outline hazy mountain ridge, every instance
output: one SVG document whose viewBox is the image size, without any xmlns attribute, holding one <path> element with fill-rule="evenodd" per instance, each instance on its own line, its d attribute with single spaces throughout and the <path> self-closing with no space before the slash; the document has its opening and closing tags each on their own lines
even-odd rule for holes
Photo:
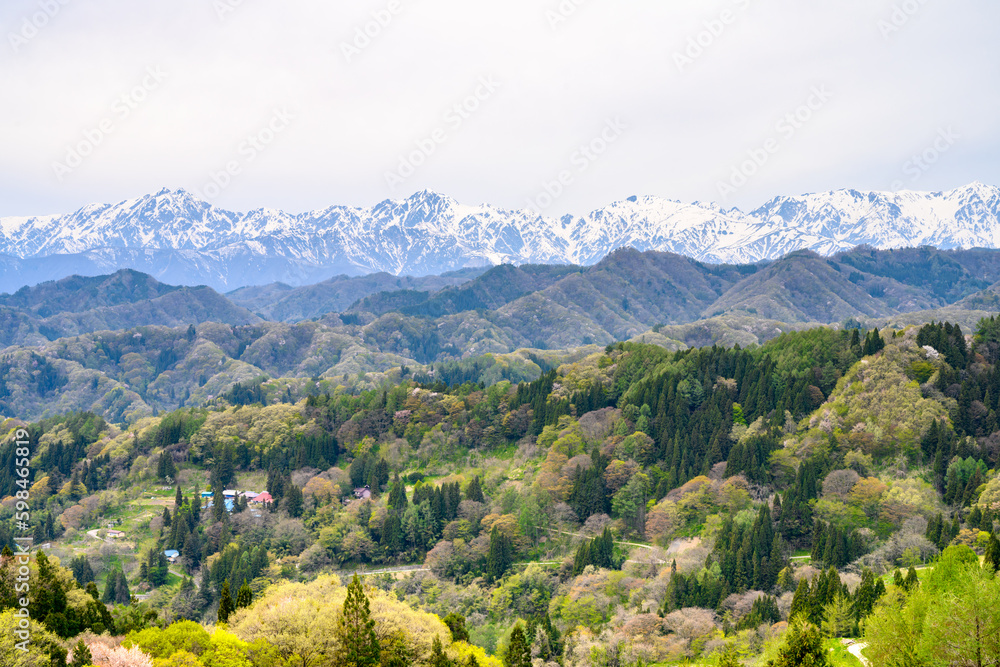
<svg viewBox="0 0 1000 667">
<path fill-rule="evenodd" d="M 0 289 L 11 290 L 40 280 L 111 272 L 126 267 L 150 273 L 159 280 L 179 284 L 205 284 L 223 292 L 243 286 L 282 282 L 292 286 L 309 285 L 340 274 L 355 275 L 385 272 L 395 275 L 430 276 L 464 268 L 507 263 L 593 265 L 618 247 L 674 252 L 708 263 L 750 263 L 777 258 L 804 248 L 826 256 L 863 244 L 882 249 L 926 245 L 942 248 L 1000 248 L 1000 188 L 975 183 L 946 192 L 864 192 L 845 190 L 774 199 L 749 213 L 702 203 L 688 204 L 651 196 L 631 197 L 579 217 L 547 218 L 526 210 L 514 211 L 488 205 L 468 206 L 427 190 L 400 201 L 386 200 L 370 208 L 337 206 L 296 215 L 268 208 L 239 213 L 218 208 L 183 190 L 168 190 L 115 204 L 92 204 L 68 215 L 0 218 Z"/>
<path fill-rule="evenodd" d="M 0 296 L 5 364 L 0 370 L 0 405 L 7 414 L 34 416 L 74 409 L 93 409 L 114 419 L 208 401 L 234 384 L 266 376 L 292 378 L 297 384 L 331 377 L 369 387 L 387 374 L 441 365 L 468 367 L 472 376 L 531 378 L 543 368 L 532 360 L 544 350 L 592 349 L 629 338 L 677 349 L 696 346 L 760 344 L 786 331 L 856 320 L 868 326 L 902 325 L 947 319 L 970 331 L 1000 303 L 1000 250 L 946 251 L 926 248 L 880 251 L 865 246 L 829 257 L 803 250 L 774 261 L 751 265 L 710 265 L 673 253 L 619 249 L 592 266 L 498 266 L 470 280 L 464 273 L 441 279 L 401 279 L 385 274 L 364 278 L 342 278 L 309 288 L 273 286 L 237 293 L 255 300 L 257 312 L 311 315 L 298 322 L 266 321 L 209 288 L 164 285 L 149 276 L 130 270 L 95 278 L 71 277 Z M 357 294 L 362 295 L 347 312 L 320 312 Z M 369 293 L 374 288 L 397 285 L 426 287 Z M 465 281 L 460 285 L 433 289 L 450 281 Z"/>
<path fill-rule="evenodd" d="M 429 293 L 451 286 L 458 286 L 481 275 L 486 269 L 473 268 L 450 272 L 437 276 L 412 277 L 408 276 L 399 277 L 383 272 L 361 276 L 341 275 L 315 284 L 296 287 L 281 283 L 237 289 L 225 295 L 231 301 L 255 312 L 265 319 L 280 321 L 298 321 L 315 318 L 329 312 L 338 312 L 346 310 L 357 301 L 375 293 L 399 290 L 411 290 Z"/>
<path fill-rule="evenodd" d="M 0 333 L 0 345 L 38 345 L 50 340 L 105 330 L 116 330 L 155 325 L 175 327 L 206 322 L 219 322 L 234 325 L 258 323 L 262 319 L 205 286 L 190 287 L 166 285 L 143 273 L 125 269 L 108 276 L 88 277 L 76 276 L 23 288 L 12 295 L 0 295 L 0 319 L 5 325 Z"/>
</svg>

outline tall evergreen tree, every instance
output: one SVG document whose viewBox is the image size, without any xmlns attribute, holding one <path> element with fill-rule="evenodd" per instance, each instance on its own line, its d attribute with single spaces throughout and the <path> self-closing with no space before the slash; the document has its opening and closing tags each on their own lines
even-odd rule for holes
<svg viewBox="0 0 1000 667">
<path fill-rule="evenodd" d="M 992 534 L 989 539 L 985 552 L 984 565 L 991 568 L 995 572 L 1000 571 L 1000 541 L 995 534 Z"/>
<path fill-rule="evenodd" d="M 467 500 L 478 502 L 484 502 L 485 498 L 481 486 L 480 478 L 476 475 L 469 484 L 466 490 L 465 496 Z"/>
<path fill-rule="evenodd" d="M 69 667 L 86 667 L 91 664 L 93 660 L 92 655 L 88 647 L 81 638 L 77 643 L 73 649 L 72 660 Z"/>
<path fill-rule="evenodd" d="M 224 623 L 228 622 L 229 617 L 235 610 L 235 606 L 231 594 L 229 580 L 225 578 L 221 592 L 217 615 L 219 622 Z"/>
<path fill-rule="evenodd" d="M 235 602 L 235 609 L 239 609 L 249 607 L 252 602 L 252 591 L 245 578 L 242 585 L 238 590 Z"/>
<path fill-rule="evenodd" d="M 825 649 L 823 645 L 823 638 L 818 627 L 810 623 L 799 620 L 791 625 L 788 632 L 784 643 L 780 649 L 778 657 L 774 660 L 768 661 L 767 667 L 828 667 L 830 663 Z"/>
<path fill-rule="evenodd" d="M 735 642 L 727 643 L 720 655 L 718 663 L 718 667 L 742 667 L 739 657 Z"/>
<path fill-rule="evenodd" d="M 49 667 L 67 667 L 66 659 L 67 657 L 67 650 L 60 645 L 54 643 L 49 649 Z"/>
<path fill-rule="evenodd" d="M 286 510 L 290 517 L 297 518 L 302 515 L 304 506 L 303 499 L 303 495 L 301 489 L 297 486 L 293 484 L 289 484 L 286 490 L 285 496 Z"/>
<path fill-rule="evenodd" d="M 789 618 L 792 619 L 799 617 L 809 618 L 813 616 L 812 599 L 809 582 L 805 576 L 799 582 L 793 597 L 791 608 L 789 614 Z"/>
<path fill-rule="evenodd" d="M 466 621 L 465 617 L 454 612 L 450 612 L 441 620 L 448 626 L 451 633 L 453 642 L 462 641 L 469 641 L 469 636 L 466 626 Z"/>
<path fill-rule="evenodd" d="M 407 499 L 404 485 L 397 472 L 393 479 L 388 501 L 388 506 L 393 510 L 397 512 L 404 512 L 407 506 Z"/>
<path fill-rule="evenodd" d="M 375 631 L 375 622 L 371 617 L 369 603 L 359 578 L 356 573 L 348 587 L 342 613 L 338 619 L 336 631 L 337 646 L 333 663 L 339 665 L 349 665 L 353 667 L 376 667 L 379 663 L 381 650 Z"/>
<path fill-rule="evenodd" d="M 513 556 L 512 551 L 512 545 L 510 539 L 494 525 L 491 531 L 489 548 L 487 557 L 486 570 L 486 576 L 489 582 L 494 582 L 500 579 L 511 565 Z"/>
<path fill-rule="evenodd" d="M 432 642 L 432 650 L 430 658 L 427 664 L 430 667 L 453 667 L 454 664 L 443 651 L 442 643 L 439 636 L 435 635 Z"/>
<path fill-rule="evenodd" d="M 519 623 L 512 629 L 507 649 L 503 661 L 504 667 L 531 667 L 531 648 Z"/>
<path fill-rule="evenodd" d="M 211 604 L 213 597 L 211 582 L 209 576 L 209 567 L 202 567 L 200 582 L 198 589 L 198 598 L 202 608 L 206 608 Z"/>
</svg>

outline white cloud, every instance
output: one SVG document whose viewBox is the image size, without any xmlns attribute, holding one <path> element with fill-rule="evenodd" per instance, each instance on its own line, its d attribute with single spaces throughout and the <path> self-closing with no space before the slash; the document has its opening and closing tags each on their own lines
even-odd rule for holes
<svg viewBox="0 0 1000 667">
<path fill-rule="evenodd" d="M 294 121 L 248 163 L 214 202 L 236 210 L 268 205 L 298 211 L 338 203 L 365 205 L 427 187 L 466 201 L 520 207 L 613 117 L 627 119 L 628 130 L 568 186 L 547 213 L 581 213 L 634 193 L 688 200 L 720 200 L 717 184 L 774 132 L 776 122 L 803 102 L 813 86 L 824 85 L 835 95 L 724 204 L 751 208 L 774 195 L 839 188 L 884 189 L 905 176 L 902 165 L 932 142 L 939 127 L 952 125 L 961 138 L 913 187 L 942 190 L 974 179 L 1000 184 L 1000 128 L 994 119 L 1000 96 L 999 48 L 991 32 L 1000 21 L 1000 6 L 983 0 L 816 0 L 701 0 L 507 0 L 501 4 L 458 0 L 396 0 L 353 2 L 234 0 L 9 0 L 0 6 L 0 215 L 67 211 L 88 202 L 124 199 L 167 186 L 199 190 L 281 106 L 294 110 Z M 169 75 L 61 182 L 51 166 L 111 114 L 115 102 L 135 88 L 151 65 Z M 444 124 L 448 137 L 394 194 L 384 178 L 419 141 Z M 446 113 L 473 92 L 481 76 L 493 76 L 503 85 L 457 126 L 447 126 Z M 363 49 L 352 42 L 371 20 L 373 11 L 383 20 Z M 28 39 L 23 33 L 45 4 L 53 15 Z M 236 6 L 220 19 L 218 2 Z M 550 25 L 561 5 L 567 20 Z M 884 36 L 888 24 L 895 18 L 900 28 Z M 361 52 L 344 57 L 344 42 Z M 678 53 L 692 61 L 678 68 Z M 704 45 L 687 52 L 691 39 Z"/>
</svg>

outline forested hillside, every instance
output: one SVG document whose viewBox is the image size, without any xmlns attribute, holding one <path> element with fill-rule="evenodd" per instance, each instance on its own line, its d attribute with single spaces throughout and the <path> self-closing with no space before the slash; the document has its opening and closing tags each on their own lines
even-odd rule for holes
<svg viewBox="0 0 1000 667">
<path fill-rule="evenodd" d="M 31 566 L 32 665 L 59 665 L 64 650 L 74 659 L 89 651 L 94 664 L 295 666 L 318 664 L 550 667 L 668 664 L 825 665 L 853 661 L 839 640 L 855 637 L 875 664 L 991 664 L 1000 658 L 997 642 L 1000 552 L 1000 320 L 986 317 L 971 330 L 949 323 L 882 329 L 824 327 L 781 333 L 762 345 L 676 349 L 642 342 L 619 342 L 569 353 L 534 351 L 414 365 L 400 353 L 392 370 L 368 377 L 324 370 L 370 353 L 318 323 L 233 327 L 218 324 L 91 334 L 5 355 L 4 411 L 31 396 L 101 395 L 102 384 L 118 376 L 120 401 L 97 413 L 65 410 L 51 402 L 42 421 L 8 417 L 0 450 L 1 542 L 16 550 L 14 538 L 30 532 L 36 546 Z M 0 654 L 13 655 L 16 559 L 7 551 L 0 561 Z M 177 393 L 183 367 L 217 369 Z M 134 407 L 152 397 L 173 406 L 156 414 Z M 354 323 L 383 350 L 394 343 Z M 27 532 L 13 521 L 19 511 L 31 512 Z"/>
<path fill-rule="evenodd" d="M 806 251 L 758 265 L 711 266 L 674 254 L 621 249 L 593 266 L 499 266 L 484 272 L 474 269 L 417 279 L 378 274 L 357 278 L 338 277 L 299 289 L 277 284 L 230 293 L 240 306 L 207 287 L 176 288 L 129 269 L 97 278 L 72 277 L 0 295 L 1 342 L 7 346 L 0 353 L 0 414 L 33 420 L 70 411 L 91 411 L 117 424 L 188 406 L 207 406 L 238 383 L 264 382 L 265 391 L 298 402 L 316 385 L 322 394 L 339 385 L 365 391 L 413 374 L 488 383 L 536 379 L 558 361 L 583 356 L 620 341 L 654 344 L 671 351 L 718 345 L 725 347 L 760 345 L 782 334 L 817 326 L 882 328 L 949 320 L 970 332 L 999 306 L 1000 250 L 942 251 L 928 248 L 881 251 L 860 247 L 827 259 Z"/>
</svg>

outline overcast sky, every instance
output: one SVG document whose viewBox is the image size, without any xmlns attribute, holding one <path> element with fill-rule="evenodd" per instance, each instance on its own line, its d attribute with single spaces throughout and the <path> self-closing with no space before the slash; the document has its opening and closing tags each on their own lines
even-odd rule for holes
<svg viewBox="0 0 1000 667">
<path fill-rule="evenodd" d="M 637 193 L 752 209 L 773 196 L 838 188 L 946 190 L 976 180 L 1000 185 L 1000 39 L 1000 4 L 993 0 L 507 0 L 280 0 L 4 0 L 0 6 L 0 216 L 67 212 L 90 202 L 114 202 L 167 187 L 193 190 L 219 206 L 239 210 L 270 206 L 296 212 L 337 204 L 368 205 L 431 188 L 469 204 L 487 202 L 515 209 L 533 204 L 549 215 L 580 214 Z"/>
</svg>

